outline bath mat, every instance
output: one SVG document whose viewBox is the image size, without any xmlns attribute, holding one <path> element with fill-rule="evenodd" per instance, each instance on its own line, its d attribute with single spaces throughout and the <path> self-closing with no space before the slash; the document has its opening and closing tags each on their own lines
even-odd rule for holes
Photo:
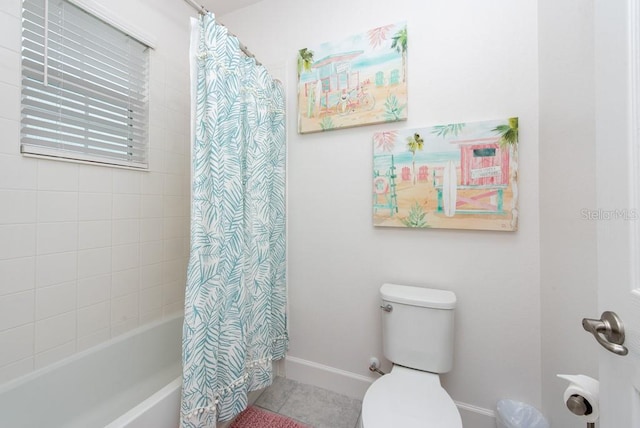
<svg viewBox="0 0 640 428">
<path fill-rule="evenodd" d="M 306 426 L 284 416 L 270 412 L 254 406 L 250 406 L 236 417 L 230 428 L 311 428 Z"/>
</svg>

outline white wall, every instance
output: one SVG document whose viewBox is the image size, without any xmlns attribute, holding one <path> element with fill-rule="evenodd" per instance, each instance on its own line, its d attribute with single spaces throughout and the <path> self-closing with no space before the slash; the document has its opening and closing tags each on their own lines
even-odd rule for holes
<svg viewBox="0 0 640 428">
<path fill-rule="evenodd" d="M 497 399 L 509 397 L 541 406 L 540 313 L 540 269 L 538 186 L 538 110 L 537 1 L 494 0 L 479 2 L 472 0 L 396 1 L 392 3 L 366 0 L 316 2 L 289 0 L 268 0 L 220 18 L 263 63 L 287 69 L 288 126 L 289 244 L 290 351 L 287 372 L 298 378 L 361 396 L 368 379 L 373 379 L 367 368 L 370 355 L 382 357 L 378 290 L 383 281 L 427 285 L 453 290 L 458 296 L 455 367 L 444 379 L 444 384 L 455 400 L 484 409 L 494 410 Z M 371 218 L 371 134 L 377 130 L 415 127 L 514 116 L 520 117 L 520 231 L 513 233 L 441 230 L 410 230 L 373 228 Z M 408 77 L 409 93 L 409 121 L 305 135 L 296 133 L 296 51 L 403 19 L 408 21 L 409 43 Z M 480 416 L 472 426 L 491 426 L 491 418 Z"/>
<path fill-rule="evenodd" d="M 151 52 L 150 113 L 151 169 L 145 172 L 26 158 L 19 154 L 21 0 L 3 0 L 0 4 L 0 193 L 0 383 L 46 365 L 140 325 L 183 310 L 185 274 L 188 249 L 189 123 L 188 16 L 194 12 L 184 2 L 175 0 L 98 0 L 123 20 L 157 39 L 157 49 Z"/>
<path fill-rule="evenodd" d="M 598 347 L 593 338 L 582 329 L 581 322 L 582 317 L 597 317 L 597 263 L 596 222 L 582 219 L 580 210 L 596 208 L 595 155 L 594 31 L 593 1 L 575 0 L 547 0 L 539 2 L 540 96 L 540 208 L 542 331 L 542 374 L 543 408 L 554 427 L 577 428 L 585 426 L 567 410 L 561 397 L 567 383 L 555 377 L 557 373 L 585 374 L 598 378 Z"/>
</svg>

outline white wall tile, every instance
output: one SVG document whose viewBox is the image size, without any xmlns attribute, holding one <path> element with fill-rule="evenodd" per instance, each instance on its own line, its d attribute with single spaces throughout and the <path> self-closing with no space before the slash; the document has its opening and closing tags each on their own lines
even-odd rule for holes
<svg viewBox="0 0 640 428">
<path fill-rule="evenodd" d="M 166 131 L 166 138 L 165 147 L 168 153 L 176 153 L 190 156 L 189 147 L 189 138 L 184 135 L 175 133 L 176 132 Z M 188 172 L 191 166 L 190 164 L 186 171 Z"/>
<path fill-rule="evenodd" d="M 112 247 L 112 264 L 111 266 L 113 271 L 118 271 L 135 268 L 139 266 L 139 244 L 127 244 L 129 245 L 124 245 Z"/>
<path fill-rule="evenodd" d="M 41 288 L 36 290 L 36 303 L 35 316 L 37 321 L 54 316 L 63 314 L 72 311 L 76 309 L 76 303 L 77 283 L 75 281 Z"/>
<path fill-rule="evenodd" d="M 172 281 L 174 282 L 166 283 L 163 287 L 163 305 L 167 305 L 175 303 L 184 303 L 185 293 L 185 286 L 184 282 L 176 281 Z"/>
<path fill-rule="evenodd" d="M 40 159 L 38 162 L 38 190 L 63 191 L 78 191 L 79 185 L 79 165 L 74 163 L 51 160 Z"/>
<path fill-rule="evenodd" d="M 166 151 L 166 142 L 167 140 L 166 129 L 164 129 L 164 123 L 166 123 L 166 119 L 168 112 L 167 108 L 152 101 L 149 114 L 149 146 L 150 148 L 164 152 Z"/>
<path fill-rule="evenodd" d="M 161 195 L 163 192 L 164 174 L 157 172 L 150 172 L 142 175 L 142 194 L 149 195 Z"/>
<path fill-rule="evenodd" d="M 165 282 L 184 281 L 186 278 L 186 259 L 174 259 L 176 260 L 165 261 L 163 264 L 163 274 Z"/>
<path fill-rule="evenodd" d="M 141 202 L 141 217 L 146 219 L 147 218 L 152 218 L 163 217 L 164 201 L 164 197 L 161 195 L 143 195 Z"/>
<path fill-rule="evenodd" d="M 159 263 L 163 261 L 163 254 L 164 248 L 163 241 L 151 241 L 149 242 L 141 243 L 140 248 L 140 262 L 141 266 Z"/>
<path fill-rule="evenodd" d="M 108 220 L 103 220 L 101 221 L 80 221 L 78 227 L 78 250 L 111 246 L 112 232 L 112 222 Z"/>
<path fill-rule="evenodd" d="M 97 345 L 103 342 L 108 340 L 111 336 L 110 335 L 110 328 L 105 328 L 94 333 L 83 337 L 78 338 L 77 343 L 77 351 L 79 352 L 87 349 Z"/>
<path fill-rule="evenodd" d="M 38 191 L 38 221 L 43 222 L 53 222 L 78 221 L 78 192 Z"/>
<path fill-rule="evenodd" d="M 182 112 L 190 110 L 190 100 L 183 96 L 185 91 L 189 91 L 189 87 L 184 88 L 182 87 L 175 87 L 172 85 L 167 85 L 165 89 L 165 95 L 167 103 L 167 107 L 171 114 L 180 114 L 180 117 L 182 117 Z"/>
<path fill-rule="evenodd" d="M 78 279 L 81 279 L 106 274 L 111 272 L 111 268 L 112 262 L 111 258 L 112 252 L 112 247 L 108 247 L 104 248 L 92 249 L 78 251 Z"/>
<path fill-rule="evenodd" d="M 88 193 L 80 192 L 78 196 L 79 213 L 78 216 L 79 220 L 84 221 L 106 220 L 110 220 L 112 216 L 112 195 L 109 193 Z"/>
<path fill-rule="evenodd" d="M 190 132 L 190 121 L 189 114 L 182 113 L 173 111 L 167 117 L 167 122 L 165 126 L 167 131 L 186 136 L 188 136 Z M 166 172 L 171 172 L 168 168 Z"/>
<path fill-rule="evenodd" d="M 139 312 L 139 293 L 133 293 L 128 295 L 113 299 L 111 307 L 111 326 L 133 319 L 137 320 Z"/>
<path fill-rule="evenodd" d="M 35 331 L 35 352 L 39 353 L 67 343 L 71 341 L 75 341 L 76 335 L 76 313 L 75 311 L 36 322 Z"/>
<path fill-rule="evenodd" d="M 183 183 L 184 176 L 180 175 L 168 174 L 164 174 L 164 195 L 183 196 L 185 187 Z"/>
<path fill-rule="evenodd" d="M 16 224 L 14 225 L 0 225 L 0 260 L 5 259 L 24 257 L 35 255 L 36 247 L 36 224 Z"/>
<path fill-rule="evenodd" d="M 164 235 L 164 222 L 163 218 L 142 218 L 140 225 L 140 242 L 154 241 L 163 239 Z"/>
<path fill-rule="evenodd" d="M 165 158 L 166 168 L 165 168 L 167 173 L 180 175 L 184 174 L 186 170 L 184 165 L 186 164 L 184 155 L 175 153 L 168 152 Z"/>
<path fill-rule="evenodd" d="M 164 217 L 178 217 L 184 215 L 184 205 L 186 202 L 184 197 L 180 196 L 164 195 Z"/>
<path fill-rule="evenodd" d="M 113 193 L 136 194 L 141 194 L 142 176 L 145 172 L 135 171 L 123 169 L 113 169 Z"/>
<path fill-rule="evenodd" d="M 37 192 L 30 190 L 0 190 L 0 224 L 31 223 L 36 222 L 37 198 Z"/>
<path fill-rule="evenodd" d="M 0 295 L 4 295 L 32 289 L 35 287 L 35 257 L 20 258 L 4 260 L 0 260 Z"/>
<path fill-rule="evenodd" d="M 57 222 L 55 223 L 38 223 L 37 230 L 37 254 L 45 254 L 74 251 L 77 249 L 78 239 L 78 222 Z"/>
<path fill-rule="evenodd" d="M 82 308 L 78 310 L 78 338 L 82 338 L 86 336 L 94 334 L 109 327 L 110 323 L 110 306 L 109 302 L 102 302 L 97 304 Z"/>
<path fill-rule="evenodd" d="M 141 268 L 141 289 L 158 286 L 164 284 L 163 271 L 163 263 L 156 263 L 158 264 L 143 266 Z"/>
<path fill-rule="evenodd" d="M 20 120 L 20 112 L 18 108 L 16 108 L 20 103 L 20 87 L 6 83 L 0 82 L 0 99 L 4 101 L 0 105 L 0 117 L 12 120 Z M 0 38 L 3 31 L 0 23 Z"/>
<path fill-rule="evenodd" d="M 74 339 L 63 344 L 39 353 L 35 354 L 35 360 L 34 365 L 35 369 L 39 369 L 46 366 L 62 360 L 72 355 L 76 352 L 76 343 Z"/>
<path fill-rule="evenodd" d="M 18 156 L 20 155 L 20 122 L 16 120 L 11 120 L 3 118 L 0 118 L 0 135 L 3 135 L 0 139 L 0 154 L 8 154 Z"/>
<path fill-rule="evenodd" d="M 93 165 L 79 165 L 79 191 L 89 193 L 111 193 L 113 188 L 113 168 L 101 167 Z"/>
<path fill-rule="evenodd" d="M 109 300 L 110 296 L 111 282 L 111 274 L 105 274 L 96 276 L 84 278 L 78 280 L 78 290 L 77 303 L 79 308 L 92 305 Z"/>
<path fill-rule="evenodd" d="M 167 318 L 170 317 L 174 316 L 177 314 L 182 314 L 184 311 L 184 302 L 176 302 L 163 306 L 163 317 Z"/>
<path fill-rule="evenodd" d="M 172 239 L 163 241 L 163 260 L 167 261 L 184 258 L 188 255 L 185 247 L 184 246 L 184 239 L 180 238 L 176 238 Z"/>
<path fill-rule="evenodd" d="M 20 64 L 20 54 L 14 50 L 11 50 L 6 48 L 0 47 L 0 81 L 11 85 L 20 86 L 21 75 Z"/>
<path fill-rule="evenodd" d="M 37 160 L 32 158 L 26 158 L 20 155 L 10 155 L 0 154 L 0 184 L 4 190 L 15 189 L 35 190 L 37 187 Z M 15 144 L 20 144 L 17 140 Z"/>
<path fill-rule="evenodd" d="M 126 320 L 126 321 L 119 323 L 113 323 L 111 326 L 111 336 L 114 337 L 121 335 L 134 329 L 139 326 L 139 317 L 135 317 Z"/>
<path fill-rule="evenodd" d="M 123 220 L 113 220 L 112 243 L 113 246 L 119 245 L 135 243 L 139 242 L 140 230 L 139 223 L 141 222 L 137 219 L 125 219 Z"/>
<path fill-rule="evenodd" d="M 141 198 L 139 194 L 113 194 L 113 206 L 112 219 L 127 219 L 138 218 L 140 215 L 140 202 Z"/>
<path fill-rule="evenodd" d="M 189 231 L 188 221 L 190 221 L 185 217 L 166 217 L 164 219 L 163 234 L 165 239 L 177 238 L 181 238 L 187 236 Z"/>
<path fill-rule="evenodd" d="M 34 290 L 22 292 L 3 296 L 0 297 L 0 331 L 1 331 L 34 322 Z"/>
<path fill-rule="evenodd" d="M 0 367 L 20 360 L 32 356 L 34 345 L 34 324 L 27 324 L 22 326 L 0 332 Z"/>
<path fill-rule="evenodd" d="M 149 118 L 149 125 L 150 145 L 153 150 L 164 152 L 164 147 L 165 137 L 164 132 L 166 132 L 168 120 L 167 121 L 168 109 L 164 106 L 159 107 L 154 107 Z M 164 98 L 164 87 L 160 90 L 155 90 L 155 88 L 151 88 L 150 98 Z"/>
<path fill-rule="evenodd" d="M 0 367 L 0 384 L 19 377 L 33 371 L 34 365 L 34 358 L 30 357 L 5 366 Z"/>
<path fill-rule="evenodd" d="M 162 286 L 158 286 L 145 289 L 140 292 L 140 315 L 142 316 L 145 314 L 161 309 L 163 304 L 163 290 Z"/>
<path fill-rule="evenodd" d="M 165 172 L 165 151 L 157 149 L 151 147 L 149 150 L 149 167 L 151 171 L 158 172 Z"/>
<path fill-rule="evenodd" d="M 36 259 L 36 287 L 41 287 L 74 281 L 77 274 L 77 260 L 78 254 L 75 252 L 70 252 L 66 253 L 57 253 L 46 255 L 39 255 Z"/>
<path fill-rule="evenodd" d="M 142 313 L 140 315 L 140 325 L 142 325 L 162 319 L 163 313 L 162 307 L 157 309 L 155 309 L 148 311 L 150 312 Z"/>
<path fill-rule="evenodd" d="M 0 2 L 0 11 L 1 11 L 18 18 L 21 16 L 21 2 L 17 1 L 13 0 L 15 1 L 6 1 Z"/>
<path fill-rule="evenodd" d="M 111 297 L 112 299 L 137 292 L 139 290 L 140 278 L 140 272 L 139 268 L 135 268 L 122 271 L 113 272 L 112 276 L 111 291 Z"/>
<path fill-rule="evenodd" d="M 16 52 L 20 52 L 21 46 L 21 21 L 19 17 L 8 13 L 0 13 L 0 42 L 3 47 L 10 49 Z M 3 3 L 7 1 L 8 0 L 4 0 Z"/>
</svg>

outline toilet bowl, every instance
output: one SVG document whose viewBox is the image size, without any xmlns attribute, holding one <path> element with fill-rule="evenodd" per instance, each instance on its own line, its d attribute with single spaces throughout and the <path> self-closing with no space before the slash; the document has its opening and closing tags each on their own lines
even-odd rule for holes
<svg viewBox="0 0 640 428">
<path fill-rule="evenodd" d="M 457 408 L 452 399 L 440 384 L 440 377 L 436 374 L 417 370 L 395 365 L 391 372 L 375 381 L 366 392 L 363 402 L 361 421 L 361 428 L 390 428 L 394 427 L 411 428 L 462 428 L 461 418 Z"/>
<path fill-rule="evenodd" d="M 457 299 L 454 293 L 450 291 L 386 283 L 381 287 L 383 352 L 385 357 L 394 364 L 390 373 L 379 378 L 368 388 L 363 400 L 361 420 L 361 428 L 462 428 L 461 417 L 453 400 L 441 386 L 439 374 L 450 372 L 453 365 L 454 311 Z"/>
</svg>

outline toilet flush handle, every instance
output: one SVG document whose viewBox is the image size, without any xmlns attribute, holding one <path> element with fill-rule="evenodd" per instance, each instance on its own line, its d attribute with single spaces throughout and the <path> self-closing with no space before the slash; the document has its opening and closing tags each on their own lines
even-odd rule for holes
<svg viewBox="0 0 640 428">
<path fill-rule="evenodd" d="M 393 308 L 392 305 L 388 304 L 384 305 L 381 305 L 380 307 L 383 311 L 388 312 L 392 312 Z"/>
</svg>

